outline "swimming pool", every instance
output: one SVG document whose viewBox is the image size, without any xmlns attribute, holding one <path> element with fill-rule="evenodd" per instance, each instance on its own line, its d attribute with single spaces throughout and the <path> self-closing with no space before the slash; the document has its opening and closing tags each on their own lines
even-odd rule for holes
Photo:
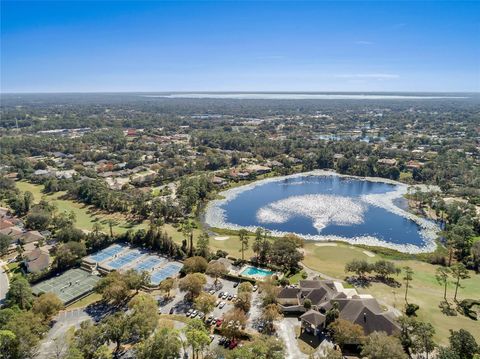
<svg viewBox="0 0 480 359">
<path fill-rule="evenodd" d="M 265 277 L 273 275 L 275 273 L 272 271 L 256 267 L 251 266 L 247 266 L 240 274 L 245 276 L 256 277 Z"/>
</svg>

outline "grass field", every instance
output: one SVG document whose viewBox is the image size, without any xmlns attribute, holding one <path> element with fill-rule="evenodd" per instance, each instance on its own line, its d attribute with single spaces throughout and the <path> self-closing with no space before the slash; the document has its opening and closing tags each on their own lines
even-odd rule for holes
<svg viewBox="0 0 480 359">
<path fill-rule="evenodd" d="M 92 230 L 93 225 L 96 221 L 103 225 L 103 231 L 108 233 L 109 229 L 107 222 L 108 219 L 113 219 L 117 222 L 113 227 L 113 233 L 123 233 L 130 229 L 134 230 L 147 227 L 146 222 L 140 223 L 129 221 L 125 215 L 118 213 L 112 214 L 103 212 L 91 206 L 88 206 L 82 203 L 67 199 L 64 199 L 65 192 L 59 192 L 52 194 L 46 194 L 42 193 L 43 185 L 34 184 L 22 181 L 16 183 L 17 187 L 22 191 L 29 191 L 33 194 L 35 203 L 38 203 L 42 199 L 55 204 L 59 212 L 68 212 L 72 211 L 76 217 L 76 227 L 86 230 Z"/>
<path fill-rule="evenodd" d="M 443 297 L 442 287 L 436 282 L 435 275 L 436 266 L 424 262 L 413 260 L 392 260 L 399 267 L 410 266 L 415 272 L 410 286 L 408 298 L 410 302 L 420 305 L 418 313 L 419 318 L 432 324 L 436 330 L 435 338 L 438 343 L 447 344 L 450 329 L 457 330 L 463 328 L 471 332 L 476 338 L 480 339 L 480 324 L 461 315 L 453 316 L 447 316 L 443 314 L 438 306 Z M 353 258 L 364 259 L 373 262 L 383 257 L 379 256 L 370 257 L 365 254 L 362 249 L 347 245 L 339 244 L 335 247 L 319 247 L 312 243 L 307 243 L 304 264 L 310 268 L 337 278 L 343 279 L 346 275 L 344 265 Z M 381 283 L 373 283 L 370 287 L 357 290 L 362 293 L 369 293 L 386 303 L 399 309 L 403 309 L 404 303 L 404 284 L 399 288 L 393 288 Z M 469 298 L 476 299 L 480 298 L 480 276 L 471 271 L 471 278 L 462 281 L 464 288 L 458 288 L 458 300 Z M 447 297 L 453 305 L 454 284 L 449 284 Z M 396 279 L 403 283 L 401 275 Z"/>
</svg>

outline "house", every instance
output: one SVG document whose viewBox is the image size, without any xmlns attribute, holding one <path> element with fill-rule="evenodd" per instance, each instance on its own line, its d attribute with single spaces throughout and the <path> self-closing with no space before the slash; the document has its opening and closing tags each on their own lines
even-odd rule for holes
<svg viewBox="0 0 480 359">
<path fill-rule="evenodd" d="M 297 287 L 288 287 L 282 288 L 277 297 L 280 309 L 285 313 L 303 313 L 299 317 L 302 323 L 302 327 L 312 333 L 317 334 L 324 328 L 325 316 L 328 311 L 337 303 L 339 312 L 339 318 L 361 325 L 367 335 L 375 331 L 383 331 L 390 335 L 394 334 L 401 329 L 395 320 L 395 316 L 389 311 L 385 311 L 376 299 L 369 295 L 358 295 L 355 289 L 348 288 L 344 288 L 341 282 L 329 280 L 302 280 Z M 310 301 L 311 305 L 309 311 L 305 308 L 304 304 L 306 300 Z"/>
<path fill-rule="evenodd" d="M 212 183 L 220 187 L 224 187 L 229 183 L 226 180 L 220 177 L 216 176 L 215 175 L 212 179 Z"/>
<path fill-rule="evenodd" d="M 23 233 L 23 230 L 16 226 L 12 226 L 14 227 L 9 227 L 2 229 L 0 229 L 0 233 L 9 236 L 12 240 L 12 241 L 16 242 L 20 237 Z"/>
<path fill-rule="evenodd" d="M 30 231 L 23 233 L 19 236 L 18 240 L 23 244 L 40 241 L 40 240 L 44 240 L 45 238 L 40 232 L 35 230 L 36 231 Z"/>
<path fill-rule="evenodd" d="M 9 228 L 14 226 L 14 223 L 8 219 L 4 218 L 0 218 L 0 230 L 3 229 Z"/>
<path fill-rule="evenodd" d="M 257 175 L 264 174 L 265 174 L 271 171 L 271 168 L 266 166 L 258 165 L 254 164 L 254 165 L 247 166 L 245 170 L 249 173 L 253 173 Z"/>
<path fill-rule="evenodd" d="M 395 159 L 382 158 L 377 160 L 377 163 L 386 165 L 391 166 L 395 166 L 397 164 L 397 160 Z"/>
<path fill-rule="evenodd" d="M 41 272 L 49 267 L 50 263 L 50 258 L 49 254 L 43 251 L 39 248 L 36 248 L 31 251 L 24 253 L 23 257 L 24 259 L 24 263 L 26 268 L 29 273 L 36 273 Z"/>
<path fill-rule="evenodd" d="M 318 311 L 312 309 L 300 316 L 301 324 L 301 328 L 310 333 L 316 336 L 319 333 L 323 330 L 325 326 L 326 316 Z"/>
</svg>

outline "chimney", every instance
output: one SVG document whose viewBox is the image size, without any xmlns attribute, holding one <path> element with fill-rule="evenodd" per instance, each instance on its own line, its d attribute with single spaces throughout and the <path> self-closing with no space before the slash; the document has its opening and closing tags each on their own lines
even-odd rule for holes
<svg viewBox="0 0 480 359">
<path fill-rule="evenodd" d="M 363 316 L 364 314 L 364 321 L 366 324 L 367 320 L 367 314 L 364 312 Z"/>
</svg>

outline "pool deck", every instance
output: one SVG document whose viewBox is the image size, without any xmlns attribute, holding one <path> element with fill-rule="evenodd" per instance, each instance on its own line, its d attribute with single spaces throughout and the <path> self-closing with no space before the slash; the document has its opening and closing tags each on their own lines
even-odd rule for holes
<svg viewBox="0 0 480 359">
<path fill-rule="evenodd" d="M 257 268 L 265 271 L 269 271 L 273 274 L 270 275 L 275 275 L 279 278 L 283 277 L 283 273 L 275 272 L 274 272 L 267 268 L 263 268 L 254 266 L 254 265 L 247 264 L 243 266 L 238 270 L 232 270 L 233 274 L 240 277 L 245 277 L 254 279 L 259 281 L 263 280 L 269 276 L 264 275 L 260 275 L 260 274 L 257 275 L 241 274 L 250 267 L 253 268 Z"/>
</svg>

